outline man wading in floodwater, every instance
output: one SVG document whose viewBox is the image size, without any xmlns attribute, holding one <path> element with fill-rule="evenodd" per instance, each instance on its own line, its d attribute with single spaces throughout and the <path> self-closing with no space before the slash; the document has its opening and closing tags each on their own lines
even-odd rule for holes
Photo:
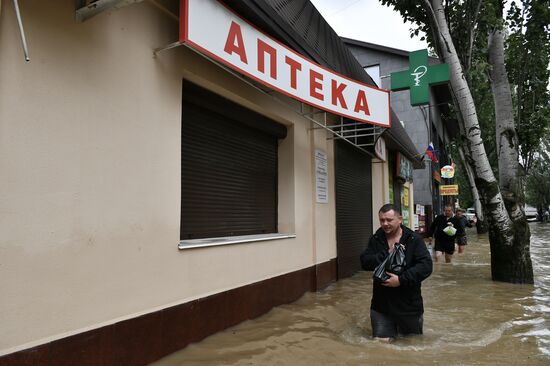
<svg viewBox="0 0 550 366">
<path fill-rule="evenodd" d="M 405 250 L 405 269 L 399 276 L 388 272 L 389 279 L 380 283 L 374 280 L 370 314 L 374 337 L 390 340 L 395 338 L 398 334 L 404 335 L 411 334 L 422 334 L 423 324 L 423 302 L 421 294 L 421 282 L 432 274 L 432 260 L 424 242 L 420 237 L 408 228 L 402 225 L 402 218 L 400 212 L 394 205 L 386 204 L 380 208 L 379 213 L 380 228 L 371 237 L 367 247 L 360 257 L 363 270 L 372 271 L 394 250 L 397 245 L 402 244 Z"/>
<path fill-rule="evenodd" d="M 458 218 L 454 216 L 453 207 L 447 204 L 444 208 L 444 215 L 438 215 L 432 223 L 428 232 L 428 241 L 432 243 L 432 236 L 435 237 L 435 259 L 437 263 L 445 252 L 445 263 L 451 263 L 455 248 L 455 244 L 457 229 L 460 228 L 461 224 Z"/>
</svg>

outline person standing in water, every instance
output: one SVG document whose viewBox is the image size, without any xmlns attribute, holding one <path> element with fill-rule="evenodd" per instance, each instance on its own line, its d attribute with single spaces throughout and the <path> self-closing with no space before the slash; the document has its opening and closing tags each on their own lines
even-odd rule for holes
<svg viewBox="0 0 550 366">
<path fill-rule="evenodd" d="M 456 218 L 459 223 L 459 227 L 457 227 L 456 238 L 456 243 L 458 246 L 458 253 L 463 254 L 465 250 L 465 245 L 466 247 L 467 243 L 466 227 L 472 228 L 476 223 L 476 217 L 475 215 L 472 221 L 468 220 L 466 216 L 464 216 L 465 210 L 459 207 L 456 211 Z"/>
<path fill-rule="evenodd" d="M 399 276 L 388 272 L 390 278 L 383 282 L 373 281 L 373 291 L 370 313 L 373 337 L 389 340 L 396 338 L 398 334 L 402 335 L 413 334 L 423 334 L 423 315 L 424 311 L 421 293 L 421 282 L 432 274 L 433 265 L 431 257 L 422 238 L 408 228 L 402 225 L 401 212 L 393 205 L 387 204 L 380 207 L 379 214 L 380 227 L 369 240 L 368 246 L 360 257 L 362 268 L 368 271 L 373 271 L 398 245 L 403 245 L 405 254 L 405 269 Z"/>
<path fill-rule="evenodd" d="M 460 225 L 458 220 L 454 215 L 452 205 L 446 205 L 444 208 L 444 214 L 436 217 L 432 223 L 428 232 L 428 240 L 430 244 L 432 241 L 432 237 L 435 237 L 435 259 L 436 263 L 445 253 L 445 263 L 451 263 L 455 248 L 455 242 L 457 229 Z"/>
</svg>

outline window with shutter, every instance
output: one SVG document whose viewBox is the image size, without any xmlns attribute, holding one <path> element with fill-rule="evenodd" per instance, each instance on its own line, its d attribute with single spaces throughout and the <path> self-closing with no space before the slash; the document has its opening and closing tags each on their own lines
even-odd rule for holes
<svg viewBox="0 0 550 366">
<path fill-rule="evenodd" d="M 194 85 L 186 82 L 184 86 L 182 115 L 181 186 L 182 190 L 180 240 L 204 238 L 277 233 L 277 224 L 278 189 L 277 184 L 278 154 L 278 139 L 286 137 L 286 128 L 264 117 Z"/>
</svg>

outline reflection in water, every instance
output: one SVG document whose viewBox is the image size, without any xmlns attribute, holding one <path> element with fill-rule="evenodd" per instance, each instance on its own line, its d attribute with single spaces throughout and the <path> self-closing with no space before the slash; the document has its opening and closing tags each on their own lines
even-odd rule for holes
<svg viewBox="0 0 550 366">
<path fill-rule="evenodd" d="M 478 236 L 471 230 L 466 253 L 460 256 L 456 254 L 452 264 L 435 263 L 433 275 L 423 283 L 424 311 L 424 335 L 401 338 L 390 344 L 371 339 L 369 311 L 372 286 L 370 272 L 362 272 L 349 279 L 337 282 L 322 292 L 305 294 L 298 302 L 276 308 L 262 317 L 246 322 L 219 333 L 157 362 L 156 366 L 235 365 L 436 365 L 550 365 L 550 226 L 535 223 L 530 225 L 532 230 L 531 251 L 535 273 L 535 285 L 516 285 L 491 281 L 489 247 L 486 236 Z"/>
</svg>

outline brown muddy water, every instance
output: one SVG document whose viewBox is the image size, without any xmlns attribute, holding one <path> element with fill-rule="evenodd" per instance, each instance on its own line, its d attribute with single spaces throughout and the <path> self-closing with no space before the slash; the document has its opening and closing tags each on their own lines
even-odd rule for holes
<svg viewBox="0 0 550 366">
<path fill-rule="evenodd" d="M 291 365 L 536 365 L 550 365 L 550 224 L 533 223 L 531 253 L 535 274 L 535 285 L 516 285 L 491 281 L 489 247 L 486 236 L 477 236 L 474 231 L 469 231 L 469 243 L 464 254 L 455 256 L 452 264 L 435 263 L 433 275 L 423 283 L 424 311 L 424 335 L 401 338 L 390 344 L 372 339 L 369 312 L 372 285 L 370 272 L 361 272 L 351 278 L 335 283 L 322 292 L 306 294 L 295 303 L 278 307 L 261 317 L 245 322 L 209 337 L 153 364 L 159 366 L 264 365 L 268 366 Z"/>
</svg>

